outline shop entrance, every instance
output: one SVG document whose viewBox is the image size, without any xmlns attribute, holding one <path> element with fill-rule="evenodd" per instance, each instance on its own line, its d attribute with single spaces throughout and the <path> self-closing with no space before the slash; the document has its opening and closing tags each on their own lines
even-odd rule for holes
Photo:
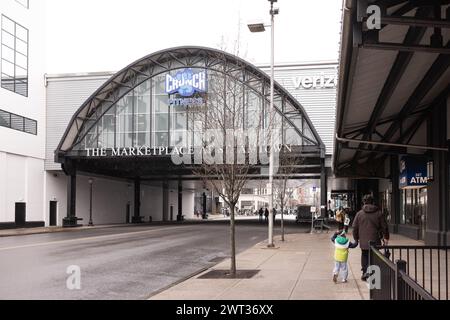
<svg viewBox="0 0 450 320">
<path fill-rule="evenodd" d="M 420 218 L 420 234 L 421 240 L 425 240 L 426 229 L 427 219 L 427 188 L 423 188 L 419 190 L 418 206 Z"/>
<path fill-rule="evenodd" d="M 16 227 L 25 227 L 26 223 L 26 204 L 24 203 L 16 203 L 15 206 L 15 221 Z"/>
</svg>

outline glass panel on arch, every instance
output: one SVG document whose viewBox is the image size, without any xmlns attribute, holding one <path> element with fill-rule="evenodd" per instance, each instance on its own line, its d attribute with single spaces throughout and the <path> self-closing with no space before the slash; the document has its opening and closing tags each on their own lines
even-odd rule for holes
<svg viewBox="0 0 450 320">
<path fill-rule="evenodd" d="M 310 141 L 306 139 L 304 139 L 304 144 L 307 145 L 313 145 L 317 144 L 317 142 L 316 138 L 315 138 L 313 133 L 309 126 L 305 123 L 305 127 L 303 132 L 304 132 L 305 137 L 306 137 L 312 141 Z"/>
<path fill-rule="evenodd" d="M 98 142 L 97 144 L 98 138 L 98 127 L 99 126 L 95 125 L 94 126 L 86 135 L 84 140 L 85 142 L 85 148 L 97 148 L 98 146 Z"/>
<path fill-rule="evenodd" d="M 187 147 L 189 144 L 189 142 L 187 138 L 187 131 L 174 131 L 171 135 L 171 146 L 176 147 Z"/>
<path fill-rule="evenodd" d="M 151 80 L 144 82 L 134 90 L 134 99 L 135 121 L 134 129 L 136 134 L 135 139 L 135 146 L 139 147 L 151 145 L 151 103 Z"/>
<path fill-rule="evenodd" d="M 154 145 L 159 147 L 164 146 L 164 147 L 169 146 L 169 96 L 165 92 L 165 74 L 162 74 L 153 78 L 152 83 L 152 87 L 153 95 L 152 99 L 153 109 L 153 133 Z"/>
<path fill-rule="evenodd" d="M 246 128 L 259 128 L 261 127 L 262 115 L 262 98 L 251 90 L 247 90 L 246 98 L 247 114 Z"/>
<path fill-rule="evenodd" d="M 175 146 L 179 147 L 183 146 L 187 146 L 190 144 L 187 138 L 187 110 L 183 107 L 172 107 L 171 122 L 171 146 Z"/>
<path fill-rule="evenodd" d="M 289 127 L 285 129 L 285 139 L 284 143 L 290 145 L 296 145 L 298 146 L 303 145 L 303 140 L 302 138 L 294 128 L 290 127 Z"/>
<path fill-rule="evenodd" d="M 98 143 L 98 147 L 103 148 L 114 148 L 115 146 L 116 117 L 115 115 L 116 111 L 116 107 L 114 106 L 108 110 L 99 122 L 98 130 L 99 138 Z"/>
<path fill-rule="evenodd" d="M 132 147 L 133 135 L 133 93 L 130 93 L 116 103 L 116 147 Z"/>
<path fill-rule="evenodd" d="M 155 146 L 160 147 L 164 147 L 168 146 L 168 133 L 164 132 L 155 132 Z"/>
</svg>

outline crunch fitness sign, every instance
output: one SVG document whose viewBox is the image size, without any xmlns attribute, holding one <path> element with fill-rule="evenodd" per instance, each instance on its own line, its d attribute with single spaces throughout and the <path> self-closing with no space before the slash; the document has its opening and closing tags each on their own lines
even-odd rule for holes
<svg viewBox="0 0 450 320">
<path fill-rule="evenodd" d="M 201 93 L 207 93 L 207 75 L 205 70 L 194 72 L 191 68 L 185 69 L 179 72 L 174 76 L 167 74 L 166 77 L 166 90 L 165 88 L 167 94 L 174 94 L 178 93 L 181 97 L 192 97 L 196 92 Z"/>
</svg>

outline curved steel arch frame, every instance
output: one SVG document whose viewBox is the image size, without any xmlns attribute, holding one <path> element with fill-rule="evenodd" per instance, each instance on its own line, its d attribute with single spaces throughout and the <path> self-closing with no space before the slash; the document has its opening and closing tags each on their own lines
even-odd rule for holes
<svg viewBox="0 0 450 320">
<path fill-rule="evenodd" d="M 185 68 L 200 68 L 220 72 L 232 77 L 263 96 L 269 102 L 269 95 L 265 94 L 263 88 L 270 87 L 270 77 L 256 67 L 240 58 L 219 50 L 202 47 L 177 47 L 151 54 L 133 63 L 120 71 L 113 76 L 87 99 L 72 118 L 55 152 L 56 161 L 61 161 L 65 154 L 70 151 L 83 140 L 84 136 L 93 128 L 106 112 L 125 96 L 141 84 L 162 73 Z M 291 125 L 300 136 L 314 145 L 320 150 L 321 158 L 325 158 L 325 146 L 301 104 L 279 84 L 275 82 L 275 101 L 282 101 L 282 108 L 289 104 L 298 111 L 294 113 L 276 108 L 277 112 Z M 310 129 L 315 141 L 305 136 L 302 130 L 297 127 L 293 120 L 300 114 Z M 242 72 L 242 80 L 233 75 L 237 72 Z"/>
</svg>

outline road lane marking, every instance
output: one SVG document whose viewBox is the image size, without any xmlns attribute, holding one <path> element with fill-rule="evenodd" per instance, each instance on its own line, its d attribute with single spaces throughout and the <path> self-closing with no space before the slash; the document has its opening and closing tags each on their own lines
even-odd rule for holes
<svg viewBox="0 0 450 320">
<path fill-rule="evenodd" d="M 162 228 L 149 230 L 132 232 L 116 234 L 88 237 L 75 239 L 55 241 L 51 242 L 46 242 L 30 244 L 17 246 L 5 247 L 0 247 L 0 251 L 4 251 L 18 249 L 34 247 L 51 245 L 78 242 L 103 239 L 110 238 L 118 238 L 125 237 L 131 235 L 136 235 L 149 233 L 166 230 L 175 230 L 184 228 L 187 226 L 181 226 L 183 227 L 178 227 Z"/>
</svg>

